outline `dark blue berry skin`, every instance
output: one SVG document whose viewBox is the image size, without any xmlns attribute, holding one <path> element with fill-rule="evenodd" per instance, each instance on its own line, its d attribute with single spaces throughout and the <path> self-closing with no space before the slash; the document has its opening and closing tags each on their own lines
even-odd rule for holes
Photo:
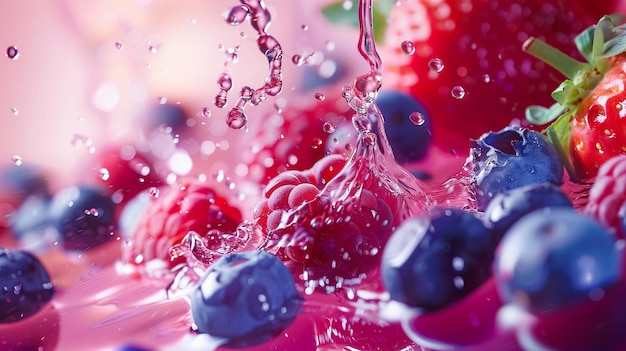
<svg viewBox="0 0 626 351">
<path fill-rule="evenodd" d="M 54 293 L 54 289 L 49 276 L 45 268 L 37 258 L 31 253 L 21 250 L 16 250 L 0 249 L 0 294 L 0 323 L 6 323 L 15 322 L 33 315 L 41 309 L 46 303 L 50 301 Z"/>
<path fill-rule="evenodd" d="M 145 115 L 143 120 L 144 130 L 148 133 L 163 127 L 170 127 L 173 133 L 181 133 L 187 126 L 187 122 L 188 116 L 186 111 L 181 106 L 173 104 L 158 104 L 150 108 Z"/>
<path fill-rule="evenodd" d="M 257 250 L 230 254 L 220 258 L 209 268 L 198 284 L 191 297 L 191 307 L 194 320 L 199 332 L 226 339 L 225 347 L 245 347 L 257 345 L 265 342 L 277 335 L 290 325 L 301 310 L 301 298 L 297 293 L 294 280 L 290 272 L 277 257 L 265 251 Z"/>
<path fill-rule="evenodd" d="M 448 306 L 466 296 L 490 277 L 495 247 L 491 232 L 473 215 L 459 209 L 435 209 L 429 214 L 423 214 L 403 222 L 392 235 L 384 250 L 382 260 L 382 280 L 392 299 L 410 306 L 418 307 L 428 311 L 437 310 Z"/>
<path fill-rule="evenodd" d="M 24 199 L 31 195 L 36 195 L 49 198 L 50 196 L 47 177 L 43 171 L 38 167 L 30 165 L 22 165 L 18 166 L 14 165 L 8 165 L 0 169 L 0 194 L 9 194 Z"/>
<path fill-rule="evenodd" d="M 416 99 L 407 94 L 392 90 L 381 90 L 376 99 L 376 103 L 385 121 L 384 126 L 386 135 L 395 157 L 396 161 L 401 164 L 416 161 L 425 157 L 432 140 L 431 129 L 431 122 L 425 109 Z M 419 112 L 424 118 L 422 123 L 418 125 L 413 122 L 409 117 L 413 112 Z M 378 127 L 375 126 L 376 120 L 372 129 L 378 134 Z"/>
<path fill-rule="evenodd" d="M 150 349 L 147 349 L 142 347 L 131 345 L 126 345 L 121 347 L 116 351 L 150 351 Z"/>
<path fill-rule="evenodd" d="M 605 288 L 618 281 L 621 272 L 622 250 L 618 248 L 615 237 L 605 228 L 589 217 L 583 215 L 570 208 L 561 207 L 535 211 L 525 216 L 514 224 L 503 237 L 495 257 L 494 272 L 498 289 L 504 302 L 515 303 L 535 313 L 548 312 L 588 298 L 591 292 Z"/>
<path fill-rule="evenodd" d="M 471 179 L 471 185 L 475 194 L 476 206 L 479 211 L 484 211 L 490 201 L 496 194 L 525 185 L 548 182 L 558 185 L 562 184 L 563 166 L 555 149 L 540 132 L 513 126 L 508 126 L 497 132 L 484 133 L 479 139 L 470 141 Z"/>
<path fill-rule="evenodd" d="M 561 188 L 550 183 L 542 183 L 540 184 L 532 184 L 509 190 L 503 193 L 498 194 L 491 200 L 484 213 L 483 220 L 486 226 L 492 229 L 496 241 L 499 242 L 505 233 L 514 223 L 525 215 L 539 209 L 554 207 L 562 207 L 573 208 L 572 202 L 567 195 L 563 192 Z"/>
<path fill-rule="evenodd" d="M 73 186 L 64 189 L 55 194 L 50 205 L 50 214 L 52 222 L 62 237 L 62 242 L 65 249 L 78 251 L 87 250 L 105 243 L 115 238 L 115 231 L 116 227 L 115 218 L 116 205 L 105 189 L 93 186 Z"/>
</svg>

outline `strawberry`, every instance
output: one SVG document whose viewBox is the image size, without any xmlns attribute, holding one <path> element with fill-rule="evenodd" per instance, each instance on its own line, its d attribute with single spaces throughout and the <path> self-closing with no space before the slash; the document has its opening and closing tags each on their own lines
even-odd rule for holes
<svg viewBox="0 0 626 351">
<path fill-rule="evenodd" d="M 312 103 L 306 103 L 290 105 L 281 110 L 272 112 L 262 117 L 262 126 L 253 138 L 252 145 L 244 158 L 250 169 L 250 178 L 264 184 L 282 172 L 288 170 L 303 170 L 312 167 L 315 162 L 324 157 L 327 152 L 325 144 L 331 133 L 346 121 L 350 121 L 353 112 L 344 100 L 338 98 L 321 101 L 316 100 Z M 333 153 L 342 151 L 330 149 Z"/>
<path fill-rule="evenodd" d="M 586 62 L 575 60 L 541 40 L 536 38 L 530 38 L 524 45 L 525 50 L 556 68 L 568 78 L 551 95 L 557 102 L 549 108 L 534 106 L 527 109 L 527 119 L 536 124 L 545 124 L 552 122 L 545 131 L 548 137 L 557 148 L 573 181 L 582 181 L 595 177 L 600 166 L 615 155 L 626 154 L 626 124 L 624 104 L 626 100 L 626 55 L 626 25 L 616 26 L 615 22 L 620 20 L 620 16 L 604 16 L 597 24 L 589 27 L 574 39 L 580 53 L 585 57 Z"/>
<path fill-rule="evenodd" d="M 195 232 L 200 237 L 208 240 L 206 244 L 210 249 L 219 250 L 224 234 L 233 232 L 242 221 L 242 216 L 239 209 L 229 204 L 228 200 L 219 194 L 207 184 L 194 179 L 184 179 L 166 189 L 144 210 L 132 234 L 132 244 L 128 246 L 126 261 L 133 263 L 141 263 L 156 259 L 167 261 L 173 265 L 177 261 L 170 258 L 170 249 L 181 242 L 190 232 Z"/>
<path fill-rule="evenodd" d="M 422 103 L 431 118 L 434 143 L 447 150 L 452 148 L 461 153 L 467 150 L 468 140 L 479 138 L 485 131 L 502 129 L 515 119 L 522 121 L 524 117 L 524 108 L 532 103 L 550 103 L 549 98 L 540 93 L 552 90 L 557 85 L 553 78 L 557 72 L 549 66 L 528 58 L 521 49 L 522 43 L 530 36 L 541 36 L 566 52 L 575 54 L 575 48 L 571 41 L 574 35 L 592 23 L 613 5 L 607 0 L 602 0 L 591 3 L 581 0 L 564 1 L 560 0 L 383 0 L 375 3 L 374 10 L 384 11 L 389 6 L 388 20 L 377 27 L 381 19 L 374 14 L 374 29 L 385 29 L 378 49 L 384 65 L 383 84 L 401 91 L 408 91 Z M 407 41 L 413 44 L 414 53 L 401 44 Z"/>
</svg>

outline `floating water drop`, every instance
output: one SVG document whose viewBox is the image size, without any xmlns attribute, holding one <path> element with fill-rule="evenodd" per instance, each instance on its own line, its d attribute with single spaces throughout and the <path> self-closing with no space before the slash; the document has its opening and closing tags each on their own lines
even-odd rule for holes
<svg viewBox="0 0 626 351">
<path fill-rule="evenodd" d="M 240 129 L 244 127 L 246 125 L 247 121 L 247 117 L 244 113 L 240 108 L 234 108 L 229 111 L 227 118 L 227 124 L 230 128 L 235 129 Z"/>
<path fill-rule="evenodd" d="M 412 41 L 408 40 L 401 42 L 401 48 L 404 54 L 405 53 L 407 55 L 413 55 L 415 52 L 415 47 Z"/>
<path fill-rule="evenodd" d="M 122 50 L 123 48 L 123 44 L 120 42 L 115 42 L 115 46 L 118 50 Z"/>
<path fill-rule="evenodd" d="M 336 131 L 336 125 L 333 123 L 329 121 L 325 121 L 323 125 L 323 131 L 329 134 L 330 134 Z"/>
<path fill-rule="evenodd" d="M 483 74 L 481 77 L 483 82 L 485 83 L 489 83 L 491 81 L 491 77 L 487 74 Z"/>
<path fill-rule="evenodd" d="M 158 198 L 160 194 L 160 190 L 159 189 L 155 187 L 151 187 L 148 191 L 148 193 L 151 197 L 156 198 Z"/>
<path fill-rule="evenodd" d="M 302 26 L 301 24 L 301 29 L 304 31 L 306 31 L 310 28 L 306 25 L 304 23 Z"/>
<path fill-rule="evenodd" d="M 241 24 L 246 18 L 250 14 L 248 7 L 243 5 L 239 5 L 232 8 L 225 14 L 225 19 L 228 24 L 235 26 Z"/>
<path fill-rule="evenodd" d="M 18 59 L 20 54 L 18 49 L 14 46 L 9 46 L 6 51 L 6 55 L 9 59 L 16 60 Z"/>
<path fill-rule="evenodd" d="M 17 166 L 21 166 L 23 162 L 23 160 L 21 156 L 17 155 L 13 155 L 12 158 L 12 162 Z"/>
<path fill-rule="evenodd" d="M 212 113 L 210 109 L 208 107 L 204 107 L 202 110 L 201 115 L 206 118 L 210 117 Z"/>
<path fill-rule="evenodd" d="M 323 93 L 315 93 L 315 99 L 319 100 L 320 101 L 324 101 L 326 97 L 325 96 Z"/>
<path fill-rule="evenodd" d="M 157 97 L 157 102 L 162 105 L 166 104 L 167 102 L 167 98 L 165 97 Z"/>
<path fill-rule="evenodd" d="M 451 91 L 451 95 L 456 99 L 463 99 L 466 94 L 466 93 L 465 89 L 461 86 L 454 86 Z"/>
<path fill-rule="evenodd" d="M 292 56 L 292 61 L 296 66 L 300 66 L 302 65 L 304 61 L 301 55 L 297 54 L 296 54 Z"/>
<path fill-rule="evenodd" d="M 409 117 L 410 121 L 414 124 L 418 126 L 424 125 L 426 117 L 420 112 L 414 112 L 409 115 Z"/>
<path fill-rule="evenodd" d="M 106 168 L 101 168 L 98 175 L 100 179 L 104 181 L 108 181 L 110 178 L 110 173 L 108 169 Z"/>
<path fill-rule="evenodd" d="M 12 107 L 11 110 L 12 114 L 17 116 L 18 114 L 19 116 L 19 111 L 16 107 Z"/>
<path fill-rule="evenodd" d="M 434 59 L 429 60 L 428 65 L 431 71 L 438 73 L 442 71 L 444 68 L 444 63 L 441 59 L 437 58 L 432 58 Z"/>
</svg>

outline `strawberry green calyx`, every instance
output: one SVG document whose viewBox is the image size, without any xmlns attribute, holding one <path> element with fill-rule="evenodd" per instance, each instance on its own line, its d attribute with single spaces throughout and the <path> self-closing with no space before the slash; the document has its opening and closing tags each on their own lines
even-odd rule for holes
<svg viewBox="0 0 626 351">
<path fill-rule="evenodd" d="M 580 104 L 602 79 L 607 71 L 611 68 L 614 57 L 626 52 L 626 24 L 614 25 L 623 19 L 618 15 L 603 16 L 598 23 L 586 29 L 574 39 L 577 49 L 587 62 L 582 62 L 572 58 L 557 49 L 537 38 L 529 38 L 523 45 L 524 51 L 540 59 L 563 74 L 567 79 L 563 82 L 552 92 L 552 96 L 556 103 L 548 108 L 541 106 L 529 106 L 526 111 L 526 119 L 537 126 L 551 123 L 544 132 L 548 138 L 556 147 L 572 181 L 578 181 L 576 174 L 569 157 L 570 132 L 572 119 L 576 114 Z"/>
</svg>

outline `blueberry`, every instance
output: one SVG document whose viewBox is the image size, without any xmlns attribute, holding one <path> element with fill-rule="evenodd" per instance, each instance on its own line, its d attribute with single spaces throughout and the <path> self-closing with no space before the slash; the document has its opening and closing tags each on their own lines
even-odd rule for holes
<svg viewBox="0 0 626 351">
<path fill-rule="evenodd" d="M 32 315 L 39 311 L 45 304 L 51 300 L 54 290 L 49 276 L 45 268 L 35 256 L 27 251 L 17 250 L 0 249 L 0 292 L 0 323 L 6 323 L 15 322 Z"/>
<path fill-rule="evenodd" d="M 470 182 L 476 197 L 476 206 L 479 211 L 484 211 L 490 201 L 496 194 L 525 185 L 549 182 L 557 185 L 561 185 L 563 174 L 563 166 L 555 149 L 541 133 L 535 131 L 514 126 L 508 126 L 497 132 L 484 133 L 478 140 L 472 140 L 470 144 L 471 177 Z"/>
<path fill-rule="evenodd" d="M 425 109 L 417 100 L 410 95 L 393 90 L 381 90 L 376 99 L 376 103 L 385 121 L 384 126 L 386 135 L 398 163 L 406 163 L 422 159 L 426 154 L 431 143 L 431 122 Z M 374 126 L 373 129 L 378 135 L 378 128 Z M 411 118 L 412 113 L 415 116 L 421 116 L 418 118 Z"/>
<path fill-rule="evenodd" d="M 199 332 L 226 339 L 226 347 L 246 347 L 263 343 L 277 335 L 294 321 L 301 308 L 301 299 L 296 290 L 295 282 L 289 271 L 276 256 L 264 251 L 258 250 L 228 254 L 218 259 L 207 271 L 199 282 L 191 297 L 192 314 Z"/>
<path fill-rule="evenodd" d="M 164 126 L 172 129 L 172 132 L 176 134 L 182 132 L 183 128 L 187 128 L 187 120 L 188 118 L 187 113 L 180 105 L 168 104 L 160 104 L 150 107 L 144 117 L 143 124 L 144 130 L 148 133 L 163 127 Z"/>
<path fill-rule="evenodd" d="M 50 205 L 50 214 L 54 224 L 63 239 L 63 247 L 69 250 L 86 250 L 104 244 L 115 237 L 115 214 L 116 206 L 105 189 L 93 186 L 71 186 L 60 191 L 54 196 Z"/>
<path fill-rule="evenodd" d="M 150 351 L 150 349 L 145 348 L 134 345 L 125 345 L 117 349 L 115 350 L 117 351 Z"/>
<path fill-rule="evenodd" d="M 50 197 L 48 185 L 48 180 L 46 174 L 38 167 L 30 165 L 22 165 L 18 166 L 12 165 L 0 169 L 0 199 L 4 201 L 6 197 L 16 197 L 24 199 L 31 195 L 38 195 L 44 197 Z"/>
<path fill-rule="evenodd" d="M 49 212 L 50 202 L 50 198 L 37 195 L 33 195 L 25 199 L 14 214 L 10 217 L 10 225 L 12 233 L 16 235 L 24 246 L 30 249 L 44 249 L 47 245 L 59 240 L 54 230 L 49 231 L 51 221 Z"/>
<path fill-rule="evenodd" d="M 492 229 L 496 241 L 500 240 L 504 234 L 514 223 L 525 215 L 538 209 L 553 207 L 573 207 L 572 202 L 567 195 L 563 192 L 561 188 L 550 183 L 542 183 L 540 184 L 532 184 L 509 190 L 505 192 L 497 194 L 490 202 L 485 211 L 483 219 L 486 225 Z"/>
<path fill-rule="evenodd" d="M 494 273 L 499 291 L 504 301 L 518 304 L 533 312 L 543 312 L 564 307 L 585 298 L 617 281 L 621 272 L 622 251 L 618 247 L 615 237 L 605 228 L 589 217 L 583 215 L 570 208 L 559 207 L 535 211 L 525 216 L 514 224 L 506 233 L 496 254 Z"/>
<path fill-rule="evenodd" d="M 495 248 L 493 244 L 492 233 L 473 215 L 459 209 L 441 209 L 433 209 L 431 214 L 421 214 L 402 223 L 392 235 L 383 252 L 382 263 L 382 280 L 392 299 L 414 307 L 419 307 L 429 311 L 443 308 L 463 298 L 489 278 Z"/>
</svg>

